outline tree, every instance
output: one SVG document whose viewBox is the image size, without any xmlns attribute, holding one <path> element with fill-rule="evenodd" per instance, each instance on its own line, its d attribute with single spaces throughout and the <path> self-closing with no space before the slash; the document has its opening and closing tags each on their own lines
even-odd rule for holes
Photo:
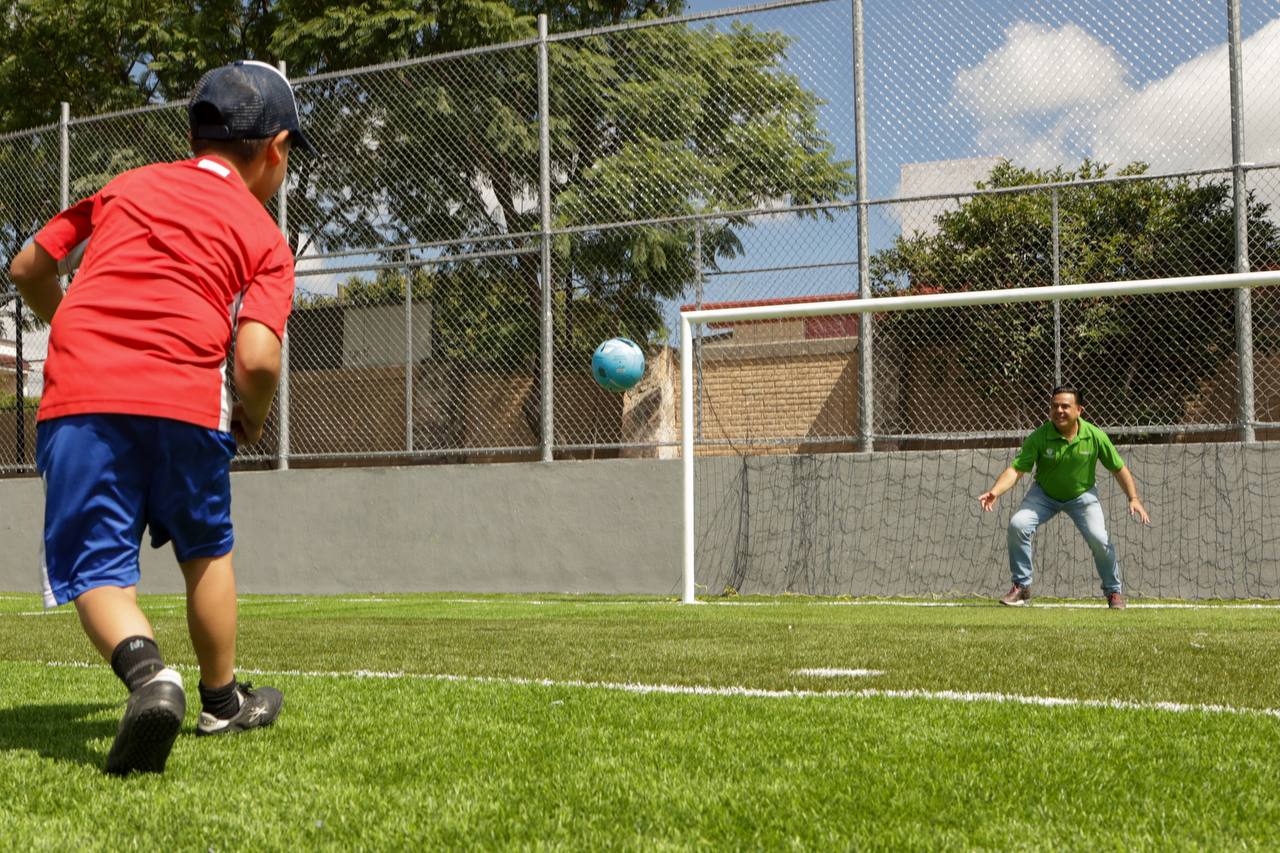
<svg viewBox="0 0 1280 853">
<path fill-rule="evenodd" d="M 0 0 L 0 40 L 7 48 L 0 60 L 0 134 L 57 122 L 60 101 L 70 102 L 85 115 L 183 100 L 205 70 L 236 58 L 267 56 L 279 14 L 271 0 L 135 0 L 105 3 L 94 0 Z"/>
<path fill-rule="evenodd" d="M 535 37 L 537 12 L 547 11 L 557 31 L 680 13 L 682 0 L 588 0 L 584 3 L 477 0 L 258 0 L 136 0 L 93 20 L 91 0 L 3 0 L 21 44 L 7 80 L 38 76 L 40 50 L 60 51 L 52 86 L 27 105 L 4 99 L 0 117 L 21 124 L 47 120 L 82 78 L 94 110 L 173 102 L 183 98 L 203 70 L 232 58 L 286 59 L 295 78 L 298 95 L 304 119 L 325 157 L 295 159 L 291 181 L 288 237 L 295 249 L 362 249 L 401 243 L 446 244 L 449 257 L 430 267 L 434 309 L 454 357 L 538 372 L 542 275 L 539 254 L 539 116 L 536 51 L 531 44 L 356 75 L 339 72 L 375 63 L 417 59 Z M 787 36 L 740 26 L 725 30 L 673 25 L 557 42 L 550 47 L 552 207 L 556 226 L 625 221 L 839 199 L 853 190 L 848 163 L 838 161 L 817 117 L 820 101 L 786 70 Z M 558 359 L 584 359 L 600 338 L 622 333 L 643 341 L 663 334 L 662 301 L 677 298 L 694 277 L 693 226 L 681 224 L 590 231 L 556 239 L 552 278 Z M 129 116 L 117 132 L 76 151 L 77 195 L 90 191 L 120 169 L 181 154 L 181 126 L 172 110 Z M 702 265 L 739 251 L 738 234 L 751 223 L 740 217 L 704 229 Z M 10 228 L 19 243 L 44 218 L 42 210 Z M 487 323 L 494 333 L 475 334 L 475 323 Z"/>
<path fill-rule="evenodd" d="M 1063 376 L 1087 390 L 1091 415 L 1112 424 L 1179 424 L 1185 419 L 1187 404 L 1234 355 L 1234 293 L 1219 291 L 1160 297 L 1134 297 L 1063 302 L 1061 331 Z M 1063 284 L 1116 281 L 1232 272 L 1234 268 L 1234 216 L 1231 187 L 1226 180 L 1175 178 L 1105 183 L 1059 189 L 1060 279 Z M 871 259 L 874 287 L 881 293 L 949 292 L 1049 285 L 1053 283 L 1052 195 L 1047 190 L 977 196 L 934 218 L 932 231 L 905 234 Z M 1053 313 L 1051 304 L 1023 304 L 887 315 L 878 327 L 900 354 L 907 370 L 924 359 L 946 358 L 960 364 L 966 382 L 990 398 L 1011 393 L 1024 395 L 1017 405 L 1037 414 L 1053 377 Z M 997 166 L 979 190 L 1105 178 L 1108 167 L 1086 161 L 1078 170 L 1031 171 L 1006 162 Z M 1280 238 L 1267 206 L 1250 197 L 1248 208 L 1251 257 L 1275 257 Z M 1142 175 L 1148 167 L 1138 162 L 1118 171 L 1119 176 Z"/>
<path fill-rule="evenodd" d="M 0 59 L 0 268 L 7 270 L 8 261 L 47 219 L 57 212 L 59 196 L 59 139 L 55 128 L 30 134 L 19 131 L 58 122 L 61 101 L 70 102 L 78 113 L 93 114 L 167 103 L 181 103 L 204 70 L 235 58 L 266 55 L 278 14 L 269 0 L 132 0 L 105 4 L 96 0 L 0 0 L 0 40 L 6 47 Z M 152 161 L 177 158 L 186 152 L 185 119 L 161 112 L 139 114 L 122 119 L 107 133 L 73 134 L 71 194 L 74 199 L 91 193 L 118 172 Z"/>
<path fill-rule="evenodd" d="M 838 198 L 852 188 L 847 170 L 816 123 L 819 101 L 783 69 L 788 38 L 742 26 L 726 31 L 670 26 L 554 43 L 551 50 L 552 203 L 557 226 L 618 222 L 747 208 L 783 200 L 804 203 Z M 536 52 L 526 46 L 376 74 L 331 77 L 299 90 L 314 118 L 322 115 L 328 162 L 309 179 L 301 222 L 330 222 L 314 236 L 317 245 L 330 248 L 397 242 L 474 241 L 470 249 L 528 249 L 501 265 L 459 262 L 473 270 L 472 283 L 531 315 L 524 348 L 535 355 L 541 286 L 537 247 L 539 164 Z M 416 58 L 536 35 L 533 10 L 546 8 L 555 28 L 611 23 L 628 17 L 679 12 L 678 3 L 505 4 L 469 0 L 408 6 L 389 1 L 342 4 L 281 0 L 283 15 L 274 44 L 301 70 L 323 72 L 360 63 Z M 662 328 L 659 300 L 676 297 L 693 277 L 691 225 L 597 231 L 556 241 L 554 270 L 561 351 L 591 351 L 595 339 L 581 340 L 575 329 L 597 336 L 602 325 L 643 340 Z M 740 219 L 706 234 L 706 262 L 736 251 Z"/>
</svg>

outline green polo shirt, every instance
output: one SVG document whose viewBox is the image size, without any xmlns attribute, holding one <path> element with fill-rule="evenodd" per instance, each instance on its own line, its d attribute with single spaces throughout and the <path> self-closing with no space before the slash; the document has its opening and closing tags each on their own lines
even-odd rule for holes
<svg viewBox="0 0 1280 853">
<path fill-rule="evenodd" d="M 1075 439 L 1069 442 L 1059 433 L 1052 422 L 1046 422 L 1029 435 L 1011 466 L 1016 470 L 1027 474 L 1035 467 L 1035 480 L 1049 497 L 1059 501 L 1068 501 L 1080 496 L 1095 485 L 1096 462 L 1101 462 L 1110 472 L 1119 471 L 1125 464 L 1106 433 L 1081 417 Z"/>
</svg>

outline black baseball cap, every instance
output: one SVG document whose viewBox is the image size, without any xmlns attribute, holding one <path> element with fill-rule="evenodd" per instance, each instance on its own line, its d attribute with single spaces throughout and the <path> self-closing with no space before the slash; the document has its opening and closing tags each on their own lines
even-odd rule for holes
<svg viewBox="0 0 1280 853">
<path fill-rule="evenodd" d="M 192 139 L 229 140 L 269 138 L 284 130 L 289 130 L 292 143 L 310 154 L 317 153 L 301 130 L 297 103 L 287 79 L 277 68 L 259 61 L 241 60 L 208 71 L 198 82 L 187 105 Z"/>
</svg>

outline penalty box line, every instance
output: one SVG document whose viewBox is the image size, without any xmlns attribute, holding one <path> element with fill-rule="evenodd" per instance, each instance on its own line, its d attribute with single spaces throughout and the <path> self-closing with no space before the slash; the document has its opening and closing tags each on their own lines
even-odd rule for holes
<svg viewBox="0 0 1280 853">
<path fill-rule="evenodd" d="M 410 680 L 466 684 L 520 686 L 611 691 L 632 694 L 771 699 L 871 699 L 880 698 L 962 703 L 1014 704 L 1032 707 L 1129 711 L 1154 711 L 1170 713 L 1197 713 L 1280 718 L 1280 708 L 1255 708 L 1216 704 L 1198 704 L 1158 701 L 1154 702 L 1034 696 L 999 692 L 871 688 L 848 690 L 769 689 L 740 686 L 717 686 L 545 679 L 510 676 L 483 676 L 374 670 L 329 671 L 238 669 L 238 674 L 268 677 L 290 677 L 314 679 L 341 679 Z M 104 663 L 46 661 L 46 667 L 105 669 Z M 188 671 L 198 670 L 192 665 L 178 665 L 173 668 Z"/>
</svg>

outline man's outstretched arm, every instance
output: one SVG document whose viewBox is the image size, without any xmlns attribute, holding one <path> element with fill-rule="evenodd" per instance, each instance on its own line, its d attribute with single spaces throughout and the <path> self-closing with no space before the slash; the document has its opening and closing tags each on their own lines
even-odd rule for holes
<svg viewBox="0 0 1280 853">
<path fill-rule="evenodd" d="M 1001 473 L 990 490 L 980 495 L 978 499 L 984 511 L 992 511 L 996 500 L 1014 486 L 1025 473 L 1010 466 Z"/>
<path fill-rule="evenodd" d="M 1112 473 L 1128 499 L 1128 509 L 1130 516 L 1139 518 L 1145 525 L 1150 525 L 1151 521 L 1146 509 L 1138 495 L 1136 483 L 1127 466 L 1123 466 Z"/>
</svg>

